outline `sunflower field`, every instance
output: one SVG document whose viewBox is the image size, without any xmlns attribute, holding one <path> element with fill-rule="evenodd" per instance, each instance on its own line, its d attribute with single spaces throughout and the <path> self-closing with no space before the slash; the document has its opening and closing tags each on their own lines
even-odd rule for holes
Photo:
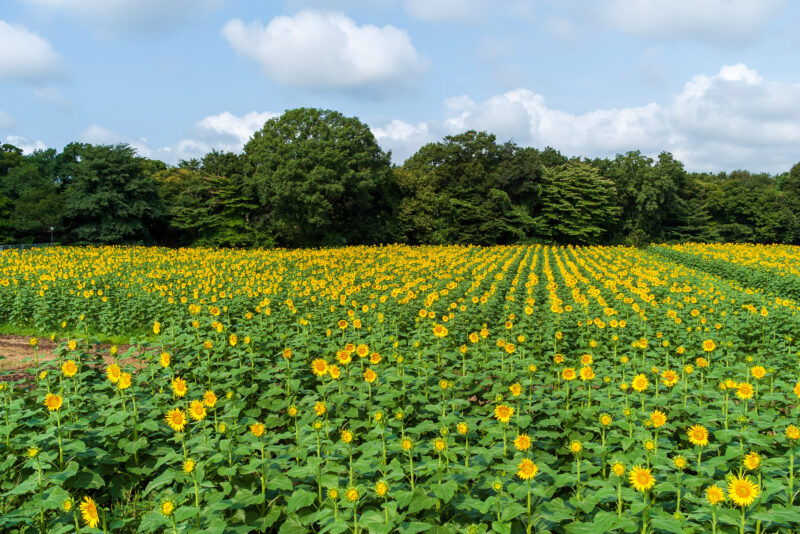
<svg viewBox="0 0 800 534">
<path fill-rule="evenodd" d="M 324 250 L 238 250 L 119 247 L 56 248 L 0 252 L 0 322 L 56 341 L 54 352 L 40 350 L 38 337 L 29 339 L 34 353 L 25 370 L 9 369 L 0 384 L 0 532 L 385 533 L 800 532 L 800 481 L 796 480 L 800 435 L 800 305 L 790 289 L 800 282 L 798 247 L 735 245 L 654 246 L 649 248 L 529 246 L 497 247 L 358 247 Z M 105 336 L 125 336 L 131 343 L 119 347 L 98 343 Z"/>
</svg>

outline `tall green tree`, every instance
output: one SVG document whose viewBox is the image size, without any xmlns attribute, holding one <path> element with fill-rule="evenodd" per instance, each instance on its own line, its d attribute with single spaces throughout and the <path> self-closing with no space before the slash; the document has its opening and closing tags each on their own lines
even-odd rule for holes
<svg viewBox="0 0 800 534">
<path fill-rule="evenodd" d="M 70 182 L 64 198 L 64 222 L 77 241 L 105 244 L 152 242 L 151 230 L 163 216 L 163 209 L 155 183 L 150 175 L 145 172 L 145 163 L 142 158 L 137 157 L 133 148 L 126 144 L 110 145 L 97 145 L 84 144 L 69 147 L 70 160 L 65 163 Z"/>
<path fill-rule="evenodd" d="M 594 167 L 587 163 L 575 160 L 561 166 L 546 168 L 543 175 L 542 209 L 537 219 L 538 233 L 556 242 L 567 244 L 593 244 L 601 242 L 611 228 L 615 226 L 620 210 L 614 201 L 616 189 L 612 181 L 602 177 Z"/>
<path fill-rule="evenodd" d="M 262 241 L 274 240 L 277 244 L 288 246 L 309 246 L 378 243 L 392 240 L 395 189 L 389 155 L 380 148 L 368 126 L 355 118 L 346 117 L 339 112 L 310 108 L 289 110 L 279 117 L 268 120 L 246 145 L 244 150 L 248 165 L 245 182 L 256 194 L 259 206 L 254 212 L 255 218 L 252 222 L 260 232 Z"/>
</svg>

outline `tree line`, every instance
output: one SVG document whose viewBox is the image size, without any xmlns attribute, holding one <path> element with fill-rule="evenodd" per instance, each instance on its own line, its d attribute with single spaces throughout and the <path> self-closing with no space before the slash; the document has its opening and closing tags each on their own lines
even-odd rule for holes
<svg viewBox="0 0 800 534">
<path fill-rule="evenodd" d="M 268 121 L 251 138 L 241 153 L 212 151 L 203 157 L 172 165 L 139 156 L 131 146 L 69 143 L 60 154 L 55 149 L 39 150 L 25 156 L 19 148 L 5 143 L 0 149 L 0 244 L 43 242 L 53 238 L 60 243 L 105 244 L 141 243 L 172 246 L 311 247 L 385 243 L 486 245 L 537 242 L 565 244 L 641 244 L 672 241 L 800 243 L 800 163 L 777 175 L 744 171 L 709 173 L 688 172 L 668 151 L 654 159 L 635 151 L 609 158 L 569 158 L 550 147 L 539 149 L 498 142 L 491 133 L 470 131 L 427 144 L 400 165 L 391 165 L 391 155 L 380 148 L 366 123 L 334 111 L 300 107 Z"/>
</svg>

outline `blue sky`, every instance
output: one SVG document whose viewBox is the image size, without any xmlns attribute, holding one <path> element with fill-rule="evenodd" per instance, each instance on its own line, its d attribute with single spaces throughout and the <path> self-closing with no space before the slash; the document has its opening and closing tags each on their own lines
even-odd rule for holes
<svg viewBox="0 0 800 534">
<path fill-rule="evenodd" d="M 634 149 L 652 155 L 667 149 L 693 170 L 734 170 L 783 172 L 800 159 L 800 3 L 789 0 L 41 0 L 0 0 L 0 139 L 30 150 L 46 146 L 60 149 L 69 142 L 130 143 L 142 154 L 172 163 L 218 149 L 236 151 L 265 120 L 293 107 L 308 106 L 334 109 L 367 122 L 380 143 L 398 164 L 423 144 L 469 129 L 483 129 L 524 146 L 553 146 L 568 155 L 608 156 Z"/>
</svg>

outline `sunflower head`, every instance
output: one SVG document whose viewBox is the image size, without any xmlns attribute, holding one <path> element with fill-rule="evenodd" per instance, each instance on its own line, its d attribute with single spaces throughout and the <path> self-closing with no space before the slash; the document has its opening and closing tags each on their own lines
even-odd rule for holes
<svg viewBox="0 0 800 534">
<path fill-rule="evenodd" d="M 758 485 L 746 476 L 739 475 L 729 478 L 727 492 L 730 499 L 735 505 L 743 508 L 751 505 L 758 496 L 760 492 Z"/>
<path fill-rule="evenodd" d="M 655 484 L 655 480 L 649 468 L 644 468 L 640 466 L 632 468 L 629 479 L 630 483 L 636 491 L 643 492 L 652 488 Z"/>
<path fill-rule="evenodd" d="M 706 488 L 706 498 L 711 505 L 714 506 L 725 501 L 725 495 L 723 489 L 715 484 Z"/>
<path fill-rule="evenodd" d="M 525 480 L 531 479 L 537 475 L 538 471 L 538 466 L 529 459 L 525 457 L 518 465 L 517 475 L 520 479 Z"/>
</svg>

